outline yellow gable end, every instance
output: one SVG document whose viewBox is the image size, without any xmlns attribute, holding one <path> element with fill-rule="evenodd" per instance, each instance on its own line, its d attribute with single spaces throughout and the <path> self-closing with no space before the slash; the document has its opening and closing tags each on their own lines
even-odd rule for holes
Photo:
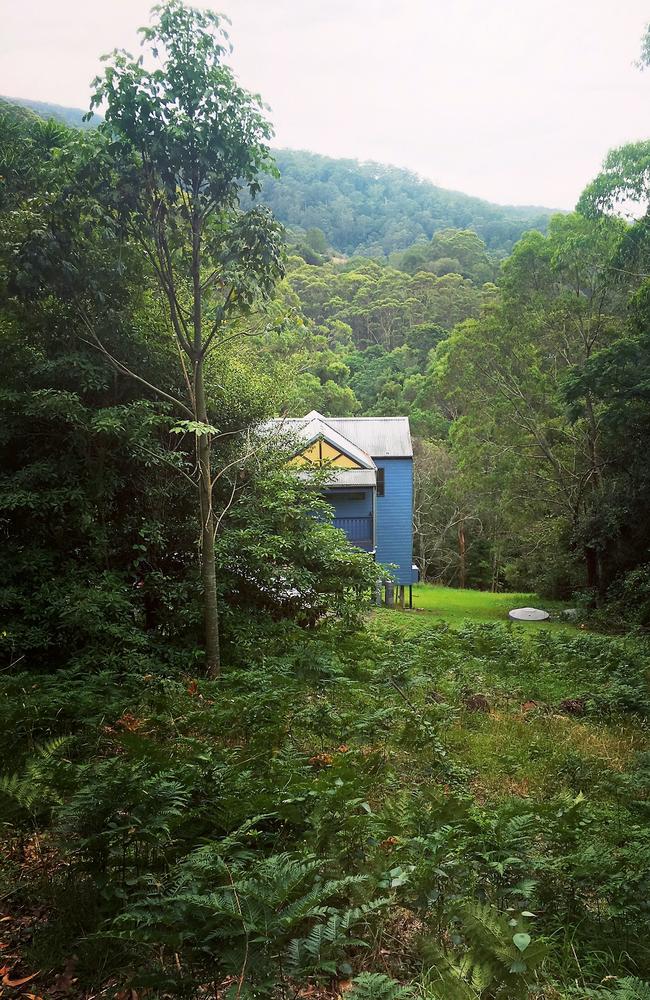
<svg viewBox="0 0 650 1000">
<path fill-rule="evenodd" d="M 325 465 L 333 467 L 349 469 L 359 469 L 363 467 L 349 457 L 338 450 L 323 439 L 319 439 L 293 458 L 289 464 L 296 466 L 310 465 L 321 466 Z"/>
</svg>

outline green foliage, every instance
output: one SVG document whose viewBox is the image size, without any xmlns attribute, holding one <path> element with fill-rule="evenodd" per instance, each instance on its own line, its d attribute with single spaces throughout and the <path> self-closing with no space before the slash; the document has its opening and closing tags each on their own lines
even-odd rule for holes
<svg viewBox="0 0 650 1000">
<path fill-rule="evenodd" d="M 280 589 L 296 594 L 277 609 L 283 617 L 300 614 L 310 625 L 327 611 L 355 614 L 355 594 L 371 585 L 369 561 L 341 546 L 341 537 L 313 519 L 315 497 L 280 475 L 284 457 L 250 445 L 250 428 L 272 413 L 285 383 L 273 363 L 261 374 L 256 353 L 243 344 L 226 355 L 201 361 L 208 414 L 179 422 L 177 402 L 188 390 L 156 284 L 150 261 L 132 237 L 134 225 L 146 243 L 154 238 L 146 216 L 152 200 L 165 192 L 167 228 L 158 233 L 172 253 L 177 295 L 185 302 L 187 246 L 181 234 L 187 221 L 179 176 L 187 171 L 188 121 L 175 105 L 176 76 L 159 95 L 160 77 L 121 54 L 97 92 L 111 94 L 104 130 L 82 137 L 32 116 L 2 115 L 6 152 L 0 197 L 1 267 L 0 359 L 3 367 L 0 500 L 3 629 L 0 646 L 3 665 L 92 663 L 98 646 L 108 662 L 158 649 L 160 657 L 195 664 L 201 593 L 196 555 L 196 444 L 217 448 L 221 469 L 215 469 L 212 498 L 224 562 L 219 588 L 244 614 L 246 607 L 260 607 Z M 202 301 L 204 319 L 216 325 L 208 338 L 267 298 L 280 264 L 277 228 L 256 211 L 241 213 L 235 201 L 243 179 L 254 189 L 258 170 L 270 164 L 263 140 L 269 129 L 255 101 L 239 89 L 220 61 L 223 45 L 210 49 L 219 21 L 174 3 L 159 12 L 161 38 L 166 41 L 168 73 L 189 73 L 183 101 L 213 87 L 219 96 L 220 127 L 241 128 L 238 141 L 233 134 L 228 163 L 215 154 L 221 134 L 211 126 L 205 134 L 201 164 L 208 186 L 199 197 L 223 196 L 218 225 L 206 228 L 207 264 L 215 268 Z M 193 27 L 193 46 L 212 53 L 196 79 L 176 40 Z M 148 117 L 138 137 L 125 109 L 137 94 Z M 216 273 L 229 285 L 224 310 L 212 293 Z M 167 126 L 173 107 L 182 119 L 182 138 Z M 159 137 L 155 162 L 145 148 L 154 133 Z M 313 594 L 307 614 L 297 594 Z M 258 513 L 267 528 L 260 545 Z M 136 165 L 145 154 L 152 174 Z M 248 515 L 236 510 L 246 500 Z M 241 266 L 243 241 L 247 265 Z"/>
<path fill-rule="evenodd" d="M 596 215 L 602 212 L 612 212 L 616 210 L 629 210 L 640 205 L 647 206 L 650 181 L 650 144 L 647 139 L 610 150 L 604 161 L 602 171 L 585 189 L 578 203 L 578 209 L 588 215 Z"/>
<path fill-rule="evenodd" d="M 587 991 L 587 996 L 594 997 L 611 997 L 615 1000 L 650 1000 L 650 983 L 641 980 L 635 977 L 622 977 L 611 990 L 604 989 L 600 990 Z"/>
<path fill-rule="evenodd" d="M 465 947 L 455 955 L 446 954 L 436 942 L 423 942 L 424 959 L 430 967 L 427 974 L 425 994 L 442 1000 L 468 1000 L 481 997 L 527 997 L 534 975 L 546 957 L 548 947 L 541 941 L 533 941 L 525 928 L 526 921 L 522 915 L 502 915 L 486 904 L 473 902 L 464 904 L 459 911 Z"/>
<path fill-rule="evenodd" d="M 449 227 L 474 230 L 489 247 L 501 255 L 507 253 L 524 230 L 545 227 L 549 212 L 543 208 L 496 206 L 476 198 L 444 190 L 402 169 L 376 164 L 360 164 L 352 160 L 338 160 L 303 151 L 277 150 L 275 155 L 280 177 L 265 179 L 260 197 L 286 225 L 310 232 L 316 227 L 323 232 L 328 243 L 337 250 L 348 255 L 380 256 L 404 249 Z"/>
<path fill-rule="evenodd" d="M 42 971 L 44 996 L 66 956 L 75 956 L 78 991 L 148 990 L 152 996 L 290 996 L 351 981 L 351 1000 L 526 997 L 536 992 L 636 1000 L 647 996 L 650 872 L 647 643 L 642 635 L 617 638 L 559 627 L 526 631 L 500 622 L 506 580 L 563 592 L 584 581 L 610 596 L 615 614 L 635 599 L 631 621 L 646 627 L 648 343 L 647 226 L 602 218 L 602 209 L 648 187 L 642 146 L 615 155 L 576 215 L 554 217 L 547 231 L 523 234 L 495 283 L 495 261 L 540 213 L 500 210 L 439 191 L 401 172 L 282 152 L 275 174 L 263 105 L 238 85 L 225 61 L 230 46 L 218 15 L 173 1 L 155 9 L 142 60 L 116 50 L 97 83 L 93 104 L 108 103 L 105 124 L 85 134 L 0 106 L 0 656 L 0 793 L 3 801 L 2 898 L 20 917 L 7 953 Z M 299 481 L 256 428 L 278 410 L 303 413 L 314 406 L 329 413 L 409 414 L 418 435 L 416 505 L 418 558 L 429 575 L 493 587 L 488 622 L 460 622 L 478 599 L 464 590 L 447 622 L 431 623 L 445 601 L 414 614 L 384 613 L 364 621 L 377 568 L 330 526 L 318 482 Z M 200 680 L 201 585 L 197 562 L 197 482 L 201 483 L 201 555 L 215 553 L 214 594 L 223 623 L 223 676 Z M 286 282 L 279 227 L 252 200 L 262 195 L 297 227 Z M 369 256 L 340 260 L 331 251 L 361 249 Z"/>
<path fill-rule="evenodd" d="M 261 199 L 295 235 L 297 252 L 309 263 L 320 263 L 328 250 L 328 242 L 341 253 L 376 257 L 397 252 L 408 271 L 423 262 L 441 261 L 454 272 L 465 265 L 465 255 L 454 242 L 450 248 L 445 245 L 450 228 L 464 230 L 470 246 L 476 233 L 498 257 L 505 256 L 523 232 L 532 228 L 544 230 L 551 211 L 544 208 L 494 205 L 477 198 L 440 188 L 405 170 L 378 164 L 361 164 L 351 160 L 338 160 L 306 152 L 283 149 L 274 151 L 279 176 L 264 181 Z M 14 103 L 32 110 L 42 117 L 80 128 L 92 128 L 103 119 L 97 111 L 89 121 L 82 110 L 25 99 L 12 99 Z M 432 236 L 436 251 L 431 255 L 421 249 Z"/>
<path fill-rule="evenodd" d="M 500 298 L 476 320 L 464 322 L 437 348 L 432 363 L 432 378 L 455 417 L 449 437 L 456 468 L 449 488 L 463 522 L 467 522 L 465 549 L 474 548 L 470 558 L 491 564 L 491 585 L 496 588 L 503 578 L 513 588 L 530 587 L 565 596 L 582 583 L 603 590 L 614 574 L 621 529 L 610 515 L 609 492 L 618 493 L 613 481 L 613 468 L 604 462 L 603 407 L 589 388 L 580 396 L 580 411 L 567 412 L 566 384 L 586 371 L 599 350 L 607 348 L 623 331 L 625 296 L 611 269 L 628 234 L 624 224 L 615 220 L 590 221 L 577 215 L 552 217 L 547 237 L 535 232 L 525 235 L 503 266 Z"/>
<path fill-rule="evenodd" d="M 412 991 L 384 974 L 367 972 L 354 977 L 351 988 L 347 992 L 348 1000 L 404 1000 L 413 995 Z"/>
<path fill-rule="evenodd" d="M 227 672 L 221 681 L 191 680 L 182 669 L 133 660 L 127 670 L 16 674 L 4 678 L 0 717 L 7 824 L 25 838 L 35 829 L 58 860 L 46 882 L 24 863 L 11 878 L 25 901 L 45 901 L 51 917 L 36 933 L 32 960 L 51 966 L 73 948 L 85 979 L 95 976 L 98 962 L 119 965 L 123 981 L 189 995 L 216 975 L 248 992 L 288 989 L 301 982 L 373 970 L 353 988 L 395 998 L 406 996 L 395 983 L 412 983 L 417 994 L 470 996 L 522 995 L 533 974 L 571 980 L 578 970 L 593 985 L 610 972 L 644 975 L 650 842 L 647 832 L 648 768 L 634 721 L 647 711 L 647 651 L 641 642 L 570 632 L 524 634 L 505 625 L 424 626 L 405 634 L 395 613 L 367 632 L 334 622 L 307 632 L 288 619 L 271 626 L 266 615 L 232 622 Z M 484 691 L 493 711 L 475 713 L 468 708 L 468 692 Z M 541 967 L 542 935 L 551 941 L 546 973 Z M 563 703 L 583 705 L 575 723 Z M 486 735 L 493 732 L 496 746 L 487 753 Z M 521 703 L 537 706 L 521 718 Z M 376 980 L 382 968 L 396 980 Z"/>
<path fill-rule="evenodd" d="M 49 789 L 48 772 L 54 756 L 60 749 L 68 743 L 69 738 L 64 736 L 58 736 L 39 748 L 37 755 L 30 759 L 23 775 L 16 774 L 0 776 L 0 794 L 13 800 L 23 809 L 29 812 L 46 807 Z"/>
<path fill-rule="evenodd" d="M 321 862 L 308 856 L 271 855 L 261 860 L 241 843 L 256 832 L 250 823 L 241 832 L 235 832 L 222 842 L 202 846 L 175 866 L 155 896 L 145 895 L 116 920 L 107 934 L 124 940 L 181 949 L 199 983 L 205 976 L 244 976 L 255 983 L 258 990 L 270 991 L 283 977 L 283 966 L 292 975 L 323 972 L 336 973 L 339 957 L 347 946 L 364 944 L 349 933 L 385 904 L 385 900 L 343 910 L 340 901 L 353 895 L 363 883 L 362 877 L 348 877 L 334 880 L 323 878 Z"/>
<path fill-rule="evenodd" d="M 95 127 L 98 119 L 87 121 L 85 117 L 85 110 L 63 106 L 49 102 L 38 101 L 30 99 L 12 97 L 10 102 L 5 98 L 0 98 L 0 104 L 7 103 L 24 108 L 36 114 L 43 119 L 56 121 L 71 127 L 86 129 Z"/>
</svg>

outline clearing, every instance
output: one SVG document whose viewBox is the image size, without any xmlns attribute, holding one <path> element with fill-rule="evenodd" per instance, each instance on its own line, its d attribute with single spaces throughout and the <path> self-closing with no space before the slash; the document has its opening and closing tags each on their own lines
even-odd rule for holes
<svg viewBox="0 0 650 1000">
<path fill-rule="evenodd" d="M 569 606 L 557 601 L 551 601 L 530 593 L 497 593 L 427 584 L 419 584 L 413 586 L 413 609 L 407 609 L 410 620 L 401 623 L 405 631 L 431 625 L 441 620 L 456 628 L 466 622 L 508 622 L 508 613 L 512 608 L 533 606 L 548 611 L 553 617 Z M 526 631 L 574 628 L 569 622 L 551 621 L 525 623 L 521 628 Z M 378 609 L 377 616 L 381 619 L 394 615 L 392 611 Z"/>
</svg>

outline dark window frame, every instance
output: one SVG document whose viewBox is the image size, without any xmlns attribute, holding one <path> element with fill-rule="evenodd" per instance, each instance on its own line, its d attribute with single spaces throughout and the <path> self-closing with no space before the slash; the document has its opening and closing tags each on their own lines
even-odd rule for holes
<svg viewBox="0 0 650 1000">
<path fill-rule="evenodd" d="M 377 468 L 376 477 L 376 484 L 377 496 L 381 497 L 385 496 L 385 469 L 381 468 Z"/>
<path fill-rule="evenodd" d="M 343 498 L 349 502 L 355 502 L 353 503 L 363 502 L 367 496 L 367 491 L 361 489 L 357 490 L 335 488 L 330 490 L 325 491 L 326 495 L 335 498 Z"/>
</svg>

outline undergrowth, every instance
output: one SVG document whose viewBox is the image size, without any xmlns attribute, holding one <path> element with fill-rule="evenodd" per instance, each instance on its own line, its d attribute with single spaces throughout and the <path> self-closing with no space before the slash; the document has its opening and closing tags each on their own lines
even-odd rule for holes
<svg viewBox="0 0 650 1000">
<path fill-rule="evenodd" d="M 3 841 L 0 873 L 7 916 L 31 931 L 17 943 L 14 976 L 37 967 L 46 980 L 73 963 L 79 990 L 110 982 L 115 995 L 126 986 L 151 995 L 294 995 L 303 985 L 331 992 L 345 982 L 353 1000 L 542 996 L 647 997 L 649 977 L 650 860 L 647 648 L 641 642 L 575 633 L 541 633 L 525 638 L 505 625 L 435 626 L 405 636 L 396 624 L 350 634 L 336 625 L 311 634 L 287 625 L 245 640 L 221 681 L 206 681 L 141 660 L 122 669 L 15 674 L 2 678 L 1 722 Z"/>
</svg>

